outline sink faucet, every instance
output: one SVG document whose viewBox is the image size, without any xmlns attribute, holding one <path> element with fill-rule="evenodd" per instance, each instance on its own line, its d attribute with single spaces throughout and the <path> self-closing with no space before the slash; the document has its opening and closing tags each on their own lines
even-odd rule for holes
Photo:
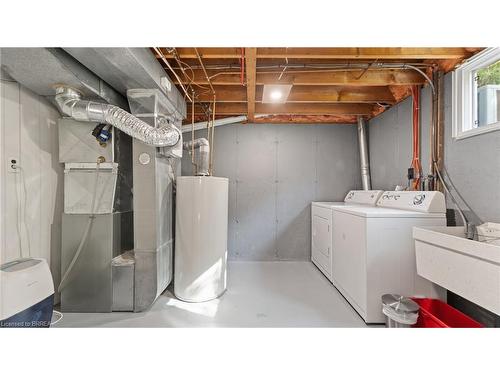
<svg viewBox="0 0 500 375">
<path fill-rule="evenodd" d="M 467 239 L 473 240 L 475 239 L 476 229 L 476 225 L 469 222 L 466 222 L 465 225 L 465 234 Z"/>
</svg>

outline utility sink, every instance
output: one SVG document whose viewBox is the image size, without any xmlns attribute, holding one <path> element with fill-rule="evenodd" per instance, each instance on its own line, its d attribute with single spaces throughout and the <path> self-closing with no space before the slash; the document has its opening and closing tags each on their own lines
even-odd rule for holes
<svg viewBox="0 0 500 375">
<path fill-rule="evenodd" d="M 414 227 L 413 236 L 415 243 L 417 274 L 475 303 L 500 316 L 500 245 L 465 239 L 464 227 Z"/>
</svg>

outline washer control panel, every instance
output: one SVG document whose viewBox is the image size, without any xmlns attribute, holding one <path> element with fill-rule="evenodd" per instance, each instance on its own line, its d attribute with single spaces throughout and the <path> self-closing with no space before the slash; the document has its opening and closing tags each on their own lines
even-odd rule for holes
<svg viewBox="0 0 500 375">
<path fill-rule="evenodd" d="M 445 213 L 446 211 L 445 199 L 443 194 L 438 191 L 385 191 L 381 196 L 377 203 L 377 206 L 390 208 L 401 209 L 432 213 Z"/>
<path fill-rule="evenodd" d="M 352 190 L 345 196 L 344 202 L 349 203 L 363 204 L 367 205 L 371 205 L 375 206 L 380 197 L 384 192 L 381 190 L 366 190 L 368 191 L 360 190 Z"/>
</svg>

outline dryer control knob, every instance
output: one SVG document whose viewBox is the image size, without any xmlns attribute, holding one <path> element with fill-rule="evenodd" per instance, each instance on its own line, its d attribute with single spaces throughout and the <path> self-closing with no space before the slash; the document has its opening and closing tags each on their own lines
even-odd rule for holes
<svg viewBox="0 0 500 375">
<path fill-rule="evenodd" d="M 421 205 L 425 199 L 425 194 L 419 194 L 414 197 L 413 202 L 414 205 Z"/>
</svg>

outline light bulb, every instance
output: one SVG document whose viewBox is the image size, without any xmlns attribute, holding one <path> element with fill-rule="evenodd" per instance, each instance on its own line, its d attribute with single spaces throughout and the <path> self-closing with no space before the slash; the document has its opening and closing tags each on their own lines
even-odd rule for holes
<svg viewBox="0 0 500 375">
<path fill-rule="evenodd" d="M 271 99 L 275 100 L 279 100 L 282 96 L 282 92 L 278 91 L 273 91 L 270 96 L 271 96 Z"/>
</svg>

